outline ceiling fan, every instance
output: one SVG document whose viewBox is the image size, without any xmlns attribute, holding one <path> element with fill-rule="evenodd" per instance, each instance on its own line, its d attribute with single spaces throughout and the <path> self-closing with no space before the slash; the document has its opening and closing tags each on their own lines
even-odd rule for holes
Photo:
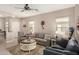
<svg viewBox="0 0 79 59">
<path fill-rule="evenodd" d="M 28 4 L 25 4 L 23 8 L 17 7 L 15 8 L 22 9 L 21 12 L 28 11 L 32 11 L 35 10 L 33 11 L 38 11 L 38 9 L 34 9 L 30 8 Z"/>
</svg>

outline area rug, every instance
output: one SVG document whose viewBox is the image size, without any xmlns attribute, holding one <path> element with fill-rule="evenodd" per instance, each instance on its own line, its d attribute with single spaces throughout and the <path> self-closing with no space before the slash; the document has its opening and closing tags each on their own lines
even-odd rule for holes
<svg viewBox="0 0 79 59">
<path fill-rule="evenodd" d="M 43 55 L 43 50 L 46 48 L 44 46 L 38 45 L 37 45 L 35 49 L 31 50 L 29 54 L 29 51 L 24 51 L 20 50 L 19 45 L 13 47 L 7 48 L 9 52 L 13 55 Z"/>
</svg>

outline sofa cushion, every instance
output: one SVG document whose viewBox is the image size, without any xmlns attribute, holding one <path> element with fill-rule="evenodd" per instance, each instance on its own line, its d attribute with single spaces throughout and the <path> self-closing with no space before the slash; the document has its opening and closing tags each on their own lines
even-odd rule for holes
<svg viewBox="0 0 79 59">
<path fill-rule="evenodd" d="M 36 33 L 35 36 L 35 38 L 39 38 L 44 39 L 44 34 L 42 33 Z"/>
<path fill-rule="evenodd" d="M 47 42 L 47 40 L 46 40 L 42 39 L 44 40 L 40 39 L 41 42 Z"/>
<path fill-rule="evenodd" d="M 39 33 L 39 38 L 44 39 L 44 34 L 43 33 Z"/>
<path fill-rule="evenodd" d="M 62 40 L 56 40 L 56 44 L 64 48 L 66 48 L 67 44 L 68 44 L 68 40 L 67 40 L 63 38 L 60 39 Z"/>
<path fill-rule="evenodd" d="M 47 42 L 47 40 L 38 38 L 35 38 L 36 41 Z"/>
<path fill-rule="evenodd" d="M 38 38 L 39 37 L 38 33 L 35 33 L 35 38 Z"/>
<path fill-rule="evenodd" d="M 21 36 L 26 36 L 26 34 L 22 32 L 18 32 L 18 35 Z"/>
</svg>

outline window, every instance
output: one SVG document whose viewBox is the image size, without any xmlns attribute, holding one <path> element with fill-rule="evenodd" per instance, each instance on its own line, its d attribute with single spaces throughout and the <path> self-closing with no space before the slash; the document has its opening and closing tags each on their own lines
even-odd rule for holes
<svg viewBox="0 0 79 59">
<path fill-rule="evenodd" d="M 57 18 L 56 21 L 56 33 L 59 34 L 66 34 L 68 32 L 69 26 L 69 17 L 63 17 L 61 18 Z"/>
<path fill-rule="evenodd" d="M 30 33 L 34 33 L 34 21 L 30 21 L 29 24 L 29 31 Z"/>
</svg>

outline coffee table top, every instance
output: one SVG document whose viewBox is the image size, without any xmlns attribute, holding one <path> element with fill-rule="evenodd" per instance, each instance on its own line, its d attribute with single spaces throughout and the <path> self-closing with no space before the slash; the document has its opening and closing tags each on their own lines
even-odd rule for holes
<svg viewBox="0 0 79 59">
<path fill-rule="evenodd" d="M 34 39 L 29 39 L 31 40 L 25 39 L 27 40 L 22 40 L 21 43 L 26 44 L 30 44 L 36 42 Z"/>
</svg>

